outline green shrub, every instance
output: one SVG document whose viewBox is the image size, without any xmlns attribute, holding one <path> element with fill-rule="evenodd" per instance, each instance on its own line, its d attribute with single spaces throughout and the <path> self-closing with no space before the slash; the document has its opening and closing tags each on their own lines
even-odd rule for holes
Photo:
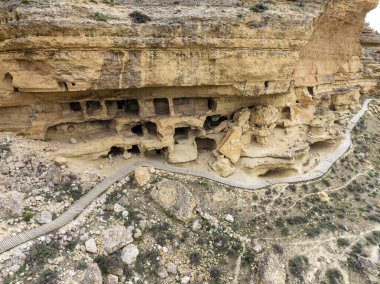
<svg viewBox="0 0 380 284">
<path fill-rule="evenodd" d="M 309 262 L 307 257 L 305 256 L 295 256 L 295 257 L 289 260 L 288 263 L 289 270 L 292 275 L 298 278 L 301 278 L 306 271 L 308 270 L 309 266 Z"/>
<path fill-rule="evenodd" d="M 150 271 L 159 269 L 160 264 L 160 252 L 156 249 L 151 249 L 153 250 L 144 251 L 140 252 L 136 260 L 134 270 L 138 273 L 143 275 L 148 268 Z M 128 273 L 128 270 L 123 272 Z"/>
<path fill-rule="evenodd" d="M 36 283 L 52 284 L 56 284 L 57 283 L 58 273 L 56 270 L 47 269 L 43 271 L 37 280 Z"/>
<path fill-rule="evenodd" d="M 99 12 L 96 12 L 94 15 L 94 19 L 97 21 L 102 21 L 106 22 L 107 20 L 106 16 L 103 14 Z"/>
<path fill-rule="evenodd" d="M 281 229 L 281 235 L 286 236 L 287 236 L 291 233 L 290 232 L 289 228 L 285 227 Z"/>
<path fill-rule="evenodd" d="M 23 212 L 23 213 L 22 217 L 25 222 L 28 222 L 33 218 L 34 214 L 29 208 L 26 208 Z"/>
<path fill-rule="evenodd" d="M 78 270 L 85 270 L 88 266 L 88 264 L 83 260 L 79 260 L 75 265 L 75 269 Z"/>
<path fill-rule="evenodd" d="M 274 244 L 273 243 L 272 248 L 274 252 L 274 253 L 278 254 L 282 255 L 280 254 L 283 254 L 284 251 L 282 246 L 278 244 Z"/>
<path fill-rule="evenodd" d="M 94 261 L 98 264 L 99 268 L 101 271 L 103 275 L 104 275 L 108 274 L 111 268 L 111 262 L 108 256 L 104 255 L 99 255 L 95 257 Z"/>
<path fill-rule="evenodd" d="M 333 268 L 334 269 L 328 269 L 326 272 L 326 276 L 330 284 L 337 284 L 341 283 L 341 280 L 343 280 L 343 276 L 341 272 L 337 269 Z"/>
<path fill-rule="evenodd" d="M 103 0 L 102 2 L 109 5 L 113 6 L 115 4 L 114 1 L 115 0 Z"/>
<path fill-rule="evenodd" d="M 304 216 L 303 216 L 295 215 L 297 216 L 293 216 L 286 219 L 287 223 L 290 225 L 303 224 L 308 222 L 308 218 Z"/>
<path fill-rule="evenodd" d="M 368 215 L 368 219 L 376 222 L 380 223 L 380 214 L 370 214 L 372 215 Z"/>
<path fill-rule="evenodd" d="M 151 19 L 149 16 L 148 16 L 139 11 L 133 11 L 133 12 L 129 14 L 133 22 L 138 24 L 145 23 L 152 20 Z"/>
<path fill-rule="evenodd" d="M 268 7 L 262 3 L 258 3 L 254 5 L 249 9 L 252 11 L 257 13 L 261 13 L 269 9 L 268 8 Z"/>
<path fill-rule="evenodd" d="M 197 266 L 200 264 L 201 260 L 201 254 L 198 252 L 192 252 L 191 254 L 190 252 L 189 259 L 191 264 Z"/>
<path fill-rule="evenodd" d="M 245 266 L 252 265 L 255 261 L 256 258 L 254 253 L 250 250 L 247 250 L 242 257 L 242 264 Z"/>
<path fill-rule="evenodd" d="M 210 274 L 211 279 L 215 280 L 219 280 L 220 279 L 222 274 L 219 268 L 215 267 L 212 267 L 209 272 Z"/>
<path fill-rule="evenodd" d="M 288 190 L 289 190 L 294 193 L 295 192 L 297 191 L 297 187 L 293 184 L 290 185 L 285 188 Z"/>
<path fill-rule="evenodd" d="M 10 145 L 11 144 L 7 143 L 4 142 L 0 144 L 0 152 L 5 151 L 5 152 L 9 152 L 11 151 L 10 146 Z"/>
<path fill-rule="evenodd" d="M 346 247 L 350 245 L 350 243 L 347 239 L 343 238 L 338 238 L 337 241 L 338 246 L 342 247 Z"/>
<path fill-rule="evenodd" d="M 374 231 L 372 232 L 365 237 L 368 242 L 373 245 L 376 245 L 380 243 L 380 231 Z"/>
<path fill-rule="evenodd" d="M 58 252 L 59 246 L 58 242 L 52 242 L 48 244 L 41 243 L 43 244 L 36 244 L 32 246 L 26 258 L 26 263 L 27 263 L 32 266 L 42 266 L 47 262 L 49 258 L 53 258 L 56 254 Z"/>
<path fill-rule="evenodd" d="M 306 229 L 306 232 L 307 236 L 311 237 L 312 238 L 316 237 L 316 236 L 320 235 L 321 231 L 322 230 L 318 227 L 314 226 L 312 227 L 310 227 Z"/>
</svg>

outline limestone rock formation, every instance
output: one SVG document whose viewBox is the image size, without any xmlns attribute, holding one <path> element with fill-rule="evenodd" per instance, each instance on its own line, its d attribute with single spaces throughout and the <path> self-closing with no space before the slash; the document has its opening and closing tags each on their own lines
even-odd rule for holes
<svg viewBox="0 0 380 284">
<path fill-rule="evenodd" d="M 263 284 L 286 284 L 286 275 L 285 266 L 276 254 L 272 253 L 266 253 L 259 259 L 258 276 L 258 283 Z"/>
<path fill-rule="evenodd" d="M 136 168 L 134 173 L 135 177 L 135 179 L 138 185 L 143 186 L 147 184 L 151 178 L 151 175 L 148 168 L 146 167 L 140 167 Z"/>
<path fill-rule="evenodd" d="M 117 225 L 103 232 L 103 242 L 105 251 L 109 254 L 110 254 L 118 250 L 128 244 L 129 244 L 133 242 L 133 238 L 132 229 L 130 228 L 126 228 L 123 226 Z"/>
<path fill-rule="evenodd" d="M 122 261 L 127 264 L 130 265 L 134 263 L 139 253 L 138 247 L 133 244 L 129 244 L 122 250 L 121 257 Z"/>
<path fill-rule="evenodd" d="M 177 181 L 169 180 L 162 180 L 156 184 L 156 188 L 151 191 L 151 195 L 153 199 L 158 204 L 170 214 L 182 221 L 186 222 L 193 218 L 194 211 L 196 206 L 196 201 L 194 197 L 188 189 L 181 183 Z"/>
<path fill-rule="evenodd" d="M 114 5 L 81 0 L 62 4 L 53 0 L 39 1 L 35 0 L 21 1 L 11 0 L 0 2 L 0 131 L 10 131 L 31 137 L 59 143 L 53 155 L 62 158 L 85 156 L 94 159 L 117 156 L 161 157 L 171 163 L 181 163 L 202 160 L 210 151 L 217 150 L 238 167 L 241 158 L 288 157 L 299 163 L 315 143 L 338 141 L 345 126 L 339 123 L 344 112 L 357 106 L 361 94 L 377 89 L 379 85 L 378 38 L 366 27 L 359 42 L 366 13 L 377 4 L 378 0 L 353 0 L 307 1 L 306 5 L 300 5 L 295 1 L 268 1 L 266 10 L 257 14 L 252 7 L 252 1 L 203 1 L 205 5 L 195 5 L 190 1 L 181 1 L 175 14 L 172 3 L 165 0 L 140 1 L 124 0 L 113 1 Z M 142 20 L 135 20 L 133 10 L 147 16 Z M 327 109 L 330 115 L 326 115 L 320 109 Z M 267 165 L 269 171 L 274 165 Z"/>
<path fill-rule="evenodd" d="M 93 264 L 89 264 L 89 265 L 85 272 L 85 275 L 81 283 L 86 284 L 102 284 L 103 282 L 101 271 L 96 263 L 91 263 Z"/>
<path fill-rule="evenodd" d="M 235 172 L 236 168 L 231 164 L 230 160 L 226 158 L 223 156 L 218 156 L 216 161 L 213 164 L 212 162 L 211 168 L 221 176 L 223 177 L 227 177 L 231 175 Z"/>
<path fill-rule="evenodd" d="M 3 193 L 0 197 L 0 214 L 4 216 L 13 217 L 19 217 L 22 215 L 24 207 L 23 200 L 25 195 L 21 193 L 16 191 L 8 191 L 10 192 Z"/>
</svg>

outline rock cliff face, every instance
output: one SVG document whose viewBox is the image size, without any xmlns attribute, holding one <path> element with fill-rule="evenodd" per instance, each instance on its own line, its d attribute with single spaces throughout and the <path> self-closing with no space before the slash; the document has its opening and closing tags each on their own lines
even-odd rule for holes
<svg viewBox="0 0 380 284">
<path fill-rule="evenodd" d="M 34 138 L 59 141 L 62 145 L 58 155 L 65 156 L 90 155 L 94 157 L 130 152 L 145 155 L 164 155 L 169 162 L 178 163 L 196 160 L 201 153 L 214 150 L 215 156 L 224 155 L 232 164 L 221 158 L 217 159 L 232 168 L 238 164 L 250 171 L 266 172 L 271 169 L 290 168 L 304 170 L 304 164 L 310 164 L 313 155 L 306 155 L 317 143 L 338 141 L 344 125 L 345 110 L 357 104 L 361 93 L 377 87 L 378 77 L 364 73 L 360 58 L 361 52 L 360 37 L 366 13 L 377 5 L 377 0 L 289 1 L 273 1 L 263 4 L 252 1 L 206 1 L 201 5 L 192 0 L 172 1 L 85 1 L 11 1 L 0 3 L 0 130 L 17 132 Z M 365 33 L 361 43 L 367 43 Z M 215 164 L 211 168 L 221 168 Z"/>
</svg>

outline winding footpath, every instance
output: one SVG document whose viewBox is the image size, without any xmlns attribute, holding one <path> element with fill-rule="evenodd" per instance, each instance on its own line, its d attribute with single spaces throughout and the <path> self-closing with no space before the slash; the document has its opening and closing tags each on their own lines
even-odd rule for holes
<svg viewBox="0 0 380 284">
<path fill-rule="evenodd" d="M 247 189 L 259 189 L 271 185 L 283 183 L 292 183 L 312 180 L 323 176 L 330 168 L 351 146 L 351 131 L 368 109 L 368 106 L 372 99 L 365 100 L 361 109 L 350 121 L 345 131 L 343 140 L 339 147 L 333 152 L 326 156 L 320 164 L 309 173 L 296 175 L 284 178 L 262 178 L 255 182 L 251 183 L 247 183 L 233 180 L 221 177 L 209 171 L 193 169 L 182 168 L 155 161 L 148 160 L 132 164 L 128 164 L 117 172 L 112 176 L 104 180 L 98 184 L 84 196 L 77 201 L 65 212 L 51 222 L 29 230 L 25 231 L 13 236 L 0 240 L 0 254 L 5 252 L 28 241 L 32 240 L 40 236 L 47 234 L 64 226 L 73 220 L 94 200 L 116 182 L 122 179 L 127 175 L 134 171 L 138 167 L 151 167 L 169 172 L 194 176 L 204 178 L 227 185 Z"/>
</svg>

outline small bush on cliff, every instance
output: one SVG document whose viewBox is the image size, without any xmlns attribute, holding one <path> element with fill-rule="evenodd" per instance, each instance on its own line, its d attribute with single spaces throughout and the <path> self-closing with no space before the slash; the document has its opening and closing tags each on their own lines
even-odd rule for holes
<svg viewBox="0 0 380 284">
<path fill-rule="evenodd" d="M 326 272 L 326 276 L 329 281 L 330 284 L 339 284 L 343 280 L 343 276 L 340 270 L 334 268 L 332 269 L 328 269 Z"/>
<path fill-rule="evenodd" d="M 97 21 L 102 21 L 106 22 L 107 20 L 105 15 L 99 12 L 96 12 L 94 15 L 94 19 Z"/>
<path fill-rule="evenodd" d="M 306 271 L 308 270 L 309 266 L 309 262 L 307 257 L 305 256 L 295 256 L 295 257 L 289 260 L 288 265 L 290 273 L 294 276 L 298 278 L 301 278 Z"/>
<path fill-rule="evenodd" d="M 261 13 L 269 9 L 268 8 L 266 5 L 265 5 L 261 3 L 258 3 L 254 5 L 249 9 L 252 11 L 257 13 Z"/>
<path fill-rule="evenodd" d="M 148 16 L 138 11 L 133 11 L 133 12 L 129 14 L 129 15 L 134 23 L 139 23 L 137 24 L 143 23 L 147 23 L 145 22 L 151 21 L 151 18 Z"/>
</svg>

